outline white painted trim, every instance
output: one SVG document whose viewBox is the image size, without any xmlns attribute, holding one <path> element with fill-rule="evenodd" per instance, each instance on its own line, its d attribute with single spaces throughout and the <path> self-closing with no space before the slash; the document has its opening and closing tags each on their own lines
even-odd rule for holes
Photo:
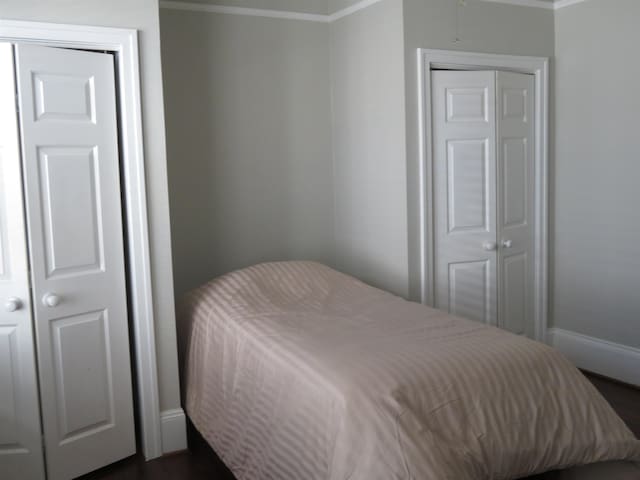
<svg viewBox="0 0 640 480">
<path fill-rule="evenodd" d="M 200 12 L 261 17 L 283 19 L 298 20 L 325 23 L 331 23 L 375 4 L 383 0 L 363 0 L 349 7 L 344 8 L 329 15 L 277 10 L 249 8 L 206 4 L 169 0 L 161 0 L 159 4 L 161 8 L 165 9 Z"/>
<path fill-rule="evenodd" d="M 337 11 L 328 15 L 279 10 L 261 9 L 197 3 L 171 0 L 160 0 L 160 8 L 175 10 L 251 16 L 318 22 L 323 23 L 331 23 L 375 4 L 383 0 L 362 0 L 353 5 Z M 557 0 L 553 3 L 542 0 L 480 0 L 480 1 L 554 10 L 586 1 L 587 0 Z"/>
<path fill-rule="evenodd" d="M 142 123 L 137 30 L 127 29 L 0 20 L 0 41 L 41 44 L 46 46 L 76 48 L 92 50 L 106 50 L 116 52 L 117 78 L 120 100 L 120 126 L 126 213 L 125 219 L 127 232 L 131 319 L 133 325 L 139 413 L 143 451 L 146 459 L 151 459 L 162 455 L 155 336 L 150 261 Z"/>
<path fill-rule="evenodd" d="M 186 425 L 186 417 L 184 411 L 180 408 L 176 409 L 166 410 L 161 412 L 162 450 L 164 454 L 185 450 L 187 448 Z"/>
<path fill-rule="evenodd" d="M 480 1 L 499 3 L 530 7 L 547 9 L 556 10 L 583 2 L 587 0 L 556 0 L 553 2 L 548 2 L 541 0 L 482 0 Z"/>
<path fill-rule="evenodd" d="M 558 10 L 559 9 L 577 4 L 585 1 L 587 0 L 556 0 L 554 3 L 554 10 Z"/>
<path fill-rule="evenodd" d="M 481 0 L 485 2 L 508 4 L 519 6 L 531 7 L 536 8 L 540 8 L 554 10 L 554 3 L 541 0 Z"/>
<path fill-rule="evenodd" d="M 640 386 L 640 349 L 635 348 L 582 334 L 557 328 L 549 328 L 547 342 L 557 349 L 578 367 L 602 375 L 633 385 Z"/>
<path fill-rule="evenodd" d="M 382 0 L 363 0 L 349 7 L 340 10 L 333 13 L 328 16 L 328 21 L 333 22 L 337 20 L 352 14 L 356 12 L 371 6 L 377 3 Z"/>
<path fill-rule="evenodd" d="M 166 9 L 202 12 L 223 14 L 238 15 L 284 19 L 297 20 L 326 23 L 330 20 L 328 15 L 303 13 L 298 12 L 240 7 L 193 3 L 179 1 L 163 0 L 160 3 L 160 7 Z"/>
<path fill-rule="evenodd" d="M 535 338 L 542 342 L 546 339 L 548 276 L 548 144 L 549 78 L 547 58 L 476 53 L 441 50 L 418 49 L 419 147 L 419 178 L 420 220 L 419 233 L 421 302 L 430 305 L 434 305 L 433 284 L 433 191 L 431 183 L 433 168 L 431 130 L 432 132 L 431 105 L 431 80 L 430 69 L 435 68 L 446 68 L 462 70 L 491 69 L 496 70 L 505 70 L 533 74 L 535 79 L 535 178 L 534 275 L 534 306 Z"/>
</svg>

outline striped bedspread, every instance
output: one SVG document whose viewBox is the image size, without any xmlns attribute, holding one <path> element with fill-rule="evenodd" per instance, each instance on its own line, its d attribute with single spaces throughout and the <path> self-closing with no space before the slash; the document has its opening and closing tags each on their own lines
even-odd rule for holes
<svg viewBox="0 0 640 480">
<path fill-rule="evenodd" d="M 589 382 L 557 352 L 542 344 L 398 298 L 320 264 L 309 262 L 284 262 L 258 265 L 222 276 L 190 293 L 179 322 L 185 407 L 193 423 L 238 479 L 288 480 L 445 480 L 512 479 L 555 468 L 615 459 L 640 460 L 640 444 Z"/>
</svg>

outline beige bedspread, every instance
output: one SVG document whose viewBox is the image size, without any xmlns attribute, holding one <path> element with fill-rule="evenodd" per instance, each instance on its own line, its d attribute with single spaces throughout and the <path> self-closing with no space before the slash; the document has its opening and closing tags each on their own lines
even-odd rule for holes
<svg viewBox="0 0 640 480">
<path fill-rule="evenodd" d="M 458 480 L 511 479 L 559 467 L 616 459 L 640 460 L 640 444 L 590 383 L 556 351 L 544 345 L 479 323 L 465 320 L 399 298 L 314 262 L 287 262 L 258 265 L 217 278 L 191 293 L 180 321 L 185 406 L 192 421 L 238 479 L 325 480 L 453 479 Z"/>
</svg>

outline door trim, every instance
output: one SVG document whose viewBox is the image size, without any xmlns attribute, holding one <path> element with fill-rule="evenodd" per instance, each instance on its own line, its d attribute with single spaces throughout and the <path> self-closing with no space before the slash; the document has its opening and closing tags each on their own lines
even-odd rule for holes
<svg viewBox="0 0 640 480">
<path fill-rule="evenodd" d="M 444 68 L 456 70 L 503 70 L 529 74 L 533 74 L 535 79 L 535 101 L 534 216 L 534 308 L 535 338 L 539 341 L 546 342 L 548 291 L 548 189 L 549 65 L 548 58 L 540 57 L 518 56 L 428 49 L 417 49 L 418 71 L 419 179 L 419 215 L 420 287 L 421 303 L 430 305 L 434 304 L 433 278 L 434 262 L 434 233 L 433 190 L 432 182 L 433 176 L 431 88 L 431 69 Z"/>
<path fill-rule="evenodd" d="M 153 304 L 150 265 L 150 255 L 141 107 L 139 60 L 137 31 L 132 29 L 56 24 L 22 21 L 0 20 L 0 41 L 38 44 L 42 46 L 76 48 L 115 52 L 117 82 L 120 102 L 119 118 L 121 129 L 121 151 L 124 186 L 125 219 L 128 248 L 128 272 L 130 312 L 133 328 L 134 356 L 137 384 L 137 399 L 143 452 L 147 460 L 158 457 L 163 454 L 162 447 Z"/>
</svg>

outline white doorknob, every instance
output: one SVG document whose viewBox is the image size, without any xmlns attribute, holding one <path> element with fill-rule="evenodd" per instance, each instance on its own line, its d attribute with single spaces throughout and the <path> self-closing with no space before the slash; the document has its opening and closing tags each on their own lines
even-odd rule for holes
<svg viewBox="0 0 640 480">
<path fill-rule="evenodd" d="M 20 299 L 15 297 L 12 297 L 7 300 L 5 304 L 5 308 L 7 312 L 14 312 L 20 309 L 22 305 L 22 303 Z"/>
<path fill-rule="evenodd" d="M 485 242 L 483 245 L 484 250 L 489 251 L 493 251 L 497 249 L 497 244 L 494 242 Z"/>
<path fill-rule="evenodd" d="M 57 294 L 51 293 L 47 293 L 43 296 L 42 300 L 43 304 L 48 307 L 55 307 L 59 305 L 61 299 L 60 298 Z"/>
<path fill-rule="evenodd" d="M 503 240 L 502 242 L 502 246 L 505 248 L 512 248 L 512 240 Z"/>
</svg>

